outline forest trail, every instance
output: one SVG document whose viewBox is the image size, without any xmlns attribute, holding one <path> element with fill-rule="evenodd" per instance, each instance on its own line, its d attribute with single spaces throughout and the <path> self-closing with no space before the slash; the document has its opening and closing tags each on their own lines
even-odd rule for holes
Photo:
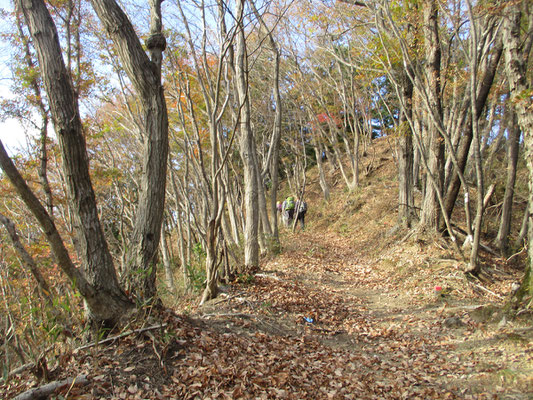
<svg viewBox="0 0 533 400">
<path fill-rule="evenodd" d="M 322 359 L 329 384 L 325 387 L 317 387 L 317 398 L 488 398 L 526 399 L 532 396 L 533 357 L 532 332 L 526 329 L 512 329 L 508 326 L 486 323 L 491 314 L 490 305 L 435 293 L 433 286 L 409 290 L 398 286 L 393 277 L 369 254 L 353 248 L 345 238 L 331 233 L 308 230 L 304 232 L 285 232 L 285 244 L 281 255 L 266 263 L 251 285 L 243 284 L 228 296 L 226 301 L 216 300 L 199 315 L 210 320 L 210 325 L 223 331 L 244 333 L 259 332 L 273 336 L 297 339 L 330 349 L 342 351 L 337 357 L 353 360 L 354 369 L 350 371 L 349 362 L 339 368 L 333 359 Z M 412 295 L 421 292 L 427 295 Z"/>
<path fill-rule="evenodd" d="M 51 382 L 86 375 L 88 384 L 68 386 L 61 390 L 62 398 L 75 399 L 359 399 L 533 399 L 533 331 L 527 321 L 502 321 L 496 312 L 502 305 L 517 274 L 513 266 L 483 255 L 486 274 L 481 281 L 466 281 L 463 266 L 444 239 L 414 234 L 396 228 L 396 212 L 392 205 L 397 191 L 392 181 L 395 171 L 386 141 L 374 145 L 369 171 L 360 190 L 345 194 L 339 184 L 331 202 L 322 201 L 316 177 L 310 173 L 306 197 L 310 205 L 306 231 L 293 233 L 281 226 L 281 252 L 264 257 L 257 275 L 240 275 L 231 285 L 221 287 L 219 296 L 202 307 L 198 306 L 198 294 L 179 300 L 179 305 L 151 310 L 133 321 L 121 332 L 113 332 L 104 344 L 75 348 L 79 343 L 55 343 L 55 364 L 46 366 Z M 39 371 L 26 370 L 0 388 L 0 398 L 12 398 L 30 388 L 43 385 Z M 332 171 L 331 182 L 339 181 L 338 171 Z M 444 297 L 434 291 L 435 286 L 443 287 Z"/>
<path fill-rule="evenodd" d="M 410 271 L 410 262 L 393 263 L 395 252 L 417 249 L 417 240 L 401 243 L 401 250 L 384 240 L 377 247 L 352 240 L 334 231 L 317 227 L 318 223 L 311 221 L 306 231 L 293 233 L 282 229 L 282 253 L 265 260 L 257 274 L 240 276 L 235 283 L 225 287 L 219 297 L 198 308 L 196 299 L 176 310 L 160 309 L 131 323 L 125 332 L 107 339 L 105 344 L 80 348 L 60 356 L 57 364 L 48 366 L 50 380 L 87 376 L 85 385 L 67 385 L 60 393 L 68 399 L 436 399 L 529 399 L 532 395 L 533 357 L 532 330 L 512 322 L 503 324 L 488 321 L 492 315 L 490 296 L 464 297 L 456 287 L 442 298 L 432 292 L 441 258 L 431 259 L 427 271 Z M 34 372 L 27 371 L 3 387 L 0 397 L 11 398 L 29 388 L 39 386 Z"/>
<path fill-rule="evenodd" d="M 281 249 L 279 254 L 265 256 L 256 275 L 239 275 L 233 283 L 222 287 L 218 297 L 199 308 L 198 292 L 185 299 L 178 296 L 164 308 L 149 310 L 102 344 L 74 349 L 79 343 L 55 343 L 55 364 L 46 366 L 51 382 L 86 375 L 88 384 L 65 387 L 60 393 L 67 399 L 314 399 L 533 399 L 533 331 L 529 320 L 502 321 L 497 312 L 504 303 L 517 272 L 513 265 L 483 254 L 484 274 L 481 281 L 468 281 L 463 274 L 464 266 L 444 239 L 397 229 L 394 201 L 398 192 L 392 179 L 396 170 L 386 141 L 376 141 L 361 188 L 351 193 L 342 192 L 337 170 L 330 178 L 335 191 L 330 202 L 323 202 L 316 175 L 310 173 L 306 196 L 309 206 L 306 230 L 295 233 L 280 226 Z M 0 398 L 12 398 L 30 388 L 44 385 L 37 371 L 27 370 L 0 388 Z M 444 297 L 435 292 L 435 286 L 443 287 Z"/>
</svg>

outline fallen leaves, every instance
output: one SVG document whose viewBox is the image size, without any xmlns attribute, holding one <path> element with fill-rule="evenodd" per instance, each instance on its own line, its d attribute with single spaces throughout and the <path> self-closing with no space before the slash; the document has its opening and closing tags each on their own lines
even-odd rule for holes
<svg viewBox="0 0 533 400">
<path fill-rule="evenodd" d="M 465 382 L 482 382 L 502 369 L 504 365 L 483 362 L 484 357 L 494 357 L 506 365 L 532 360 L 531 345 L 522 340 L 516 340 L 517 351 L 524 351 L 515 357 L 500 348 L 492 346 L 484 353 L 477 350 L 462 354 L 457 351 L 458 347 L 470 342 L 494 339 L 494 334 L 481 331 L 482 325 L 471 318 L 467 312 L 457 311 L 452 315 L 445 304 L 430 308 L 419 307 L 421 296 L 406 304 L 393 278 L 356 255 L 346 242 L 331 236 L 309 235 L 301 248 L 295 247 L 264 267 L 265 274 L 257 276 L 253 285 L 234 286 L 230 295 L 222 302 L 213 302 L 212 309 L 193 310 L 193 319 L 163 310 L 154 322 L 168 324 L 162 329 L 153 331 L 149 338 L 142 334 L 119 338 L 111 345 L 91 348 L 64 360 L 61 369 L 71 374 L 79 371 L 88 374 L 92 384 L 71 398 L 142 399 L 384 399 L 487 399 L 513 385 L 512 379 L 526 379 L 511 372 L 499 379 L 501 390 L 492 385 L 490 390 L 481 385 L 478 391 L 464 386 Z M 4 394 L 19 393 L 26 383 L 20 381 L 2 389 Z M 461 323 L 448 325 L 449 318 L 457 318 Z M 408 293 L 427 290 L 409 288 Z M 510 336 L 502 329 L 502 340 Z"/>
</svg>

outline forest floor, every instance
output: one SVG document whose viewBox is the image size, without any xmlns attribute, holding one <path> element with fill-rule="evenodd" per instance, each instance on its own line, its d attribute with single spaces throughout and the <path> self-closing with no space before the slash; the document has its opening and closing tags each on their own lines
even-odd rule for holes
<svg viewBox="0 0 533 400">
<path fill-rule="evenodd" d="M 224 287 L 217 298 L 200 307 L 195 297 L 136 320 L 122 333 L 101 344 L 64 352 L 51 364 L 42 367 L 51 382 L 77 376 L 79 384 L 67 384 L 53 396 L 58 399 L 451 399 L 533 399 L 533 327 L 530 313 L 523 313 L 514 319 L 505 319 L 500 311 L 508 298 L 510 285 L 521 276 L 516 261 L 502 260 L 489 254 L 482 254 L 484 274 L 478 279 L 465 279 L 464 264 L 457 260 L 450 245 L 443 239 L 408 233 L 395 228 L 395 212 L 390 210 L 395 188 L 386 177 L 394 172 L 384 148 L 383 155 L 376 154 L 374 172 L 382 167 L 381 176 L 358 192 L 324 204 L 312 178 L 306 198 L 310 204 L 309 223 L 304 232 L 281 228 L 281 253 L 264 259 L 257 275 L 241 275 L 236 282 Z M 33 387 L 41 386 L 39 368 L 18 375 L 0 387 L 0 397 L 10 398 Z"/>
</svg>

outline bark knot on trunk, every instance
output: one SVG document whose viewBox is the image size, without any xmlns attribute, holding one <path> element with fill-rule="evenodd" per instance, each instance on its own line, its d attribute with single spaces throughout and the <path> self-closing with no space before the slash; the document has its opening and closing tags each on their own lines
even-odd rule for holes
<svg viewBox="0 0 533 400">
<path fill-rule="evenodd" d="M 159 33 L 156 33 L 151 35 L 147 38 L 145 42 L 147 49 L 151 50 L 155 50 L 164 51 L 166 48 L 166 40 L 163 34 Z"/>
</svg>

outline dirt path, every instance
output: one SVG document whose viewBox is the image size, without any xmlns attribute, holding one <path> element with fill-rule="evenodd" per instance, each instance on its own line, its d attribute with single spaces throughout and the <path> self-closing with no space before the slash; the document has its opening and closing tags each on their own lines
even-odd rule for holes
<svg viewBox="0 0 533 400">
<path fill-rule="evenodd" d="M 453 292 L 443 298 L 425 295 L 429 281 L 418 279 L 399 280 L 390 267 L 391 254 L 379 254 L 377 259 L 364 249 L 357 250 L 340 237 L 324 232 L 309 231 L 297 236 L 284 233 L 285 247 L 280 255 L 266 262 L 257 276 L 240 276 L 241 284 L 232 284 L 218 297 L 199 309 L 192 303 L 177 312 L 167 309 L 157 310 L 151 315 L 132 322 L 131 331 L 106 344 L 63 354 L 50 369 L 54 379 L 87 375 L 89 384 L 66 389 L 62 393 L 65 398 L 103 398 L 116 400 L 161 399 L 339 399 L 370 400 L 397 399 L 532 399 L 533 353 L 531 328 L 521 327 L 514 322 L 499 325 L 485 323 L 491 307 L 474 308 L 472 301 L 458 298 Z M 40 384 L 29 370 L 0 388 L 0 398 L 10 398 Z M 483 305 L 489 301 L 485 298 L 478 298 Z"/>
<path fill-rule="evenodd" d="M 390 398 L 480 398 L 525 399 L 532 398 L 533 352 L 531 331 L 486 324 L 483 315 L 487 308 L 436 295 L 422 300 L 412 298 L 399 288 L 394 288 L 381 270 L 345 244 L 345 240 L 336 236 L 314 232 L 306 232 L 298 236 L 290 234 L 281 255 L 266 263 L 251 285 L 241 285 L 230 299 L 205 310 L 203 314 L 229 332 L 236 329 L 242 334 L 259 331 L 270 335 L 316 341 L 333 349 L 340 349 L 360 358 L 359 368 L 368 371 L 368 379 L 391 393 Z"/>
</svg>

